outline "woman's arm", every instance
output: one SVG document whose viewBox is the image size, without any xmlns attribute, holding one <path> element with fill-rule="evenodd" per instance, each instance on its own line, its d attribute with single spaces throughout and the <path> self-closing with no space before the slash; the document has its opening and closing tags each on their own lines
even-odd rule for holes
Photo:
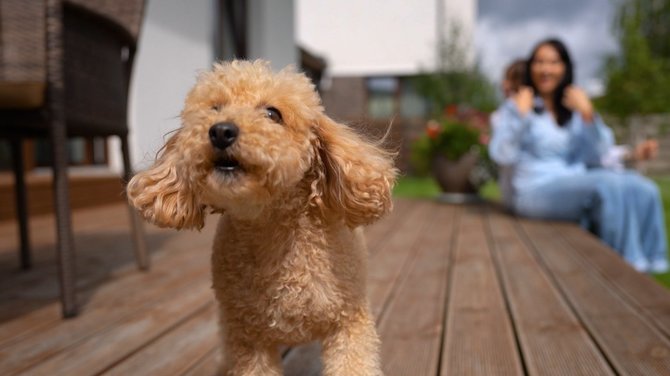
<svg viewBox="0 0 670 376">
<path fill-rule="evenodd" d="M 613 133 L 610 128 L 606 126 L 602 119 L 594 110 L 592 103 L 585 92 L 579 87 L 573 85 L 566 88 L 563 99 L 563 104 L 569 109 L 573 110 L 572 127 L 574 140 L 571 144 L 573 147 L 572 160 L 583 162 L 589 166 L 598 166 L 602 165 L 602 159 L 614 144 L 614 138 Z"/>
<path fill-rule="evenodd" d="M 603 158 L 614 145 L 614 136 L 612 130 L 604 123 L 602 119 L 597 113 L 593 113 L 590 122 L 578 113 L 573 114 L 573 136 L 574 140 L 571 144 L 573 145 L 573 160 L 582 162 L 589 166 L 601 166 Z"/>
<path fill-rule="evenodd" d="M 530 125 L 530 119 L 527 113 L 522 114 L 513 99 L 508 99 L 491 117 L 492 137 L 489 146 L 489 153 L 493 160 L 500 165 L 512 165 L 516 163 L 519 157 L 522 137 Z"/>
<path fill-rule="evenodd" d="M 586 93 L 581 89 L 575 85 L 571 85 L 565 89 L 562 101 L 564 106 L 569 109 L 580 114 L 585 122 L 590 123 L 594 122 L 594 111 L 592 103 Z"/>
</svg>

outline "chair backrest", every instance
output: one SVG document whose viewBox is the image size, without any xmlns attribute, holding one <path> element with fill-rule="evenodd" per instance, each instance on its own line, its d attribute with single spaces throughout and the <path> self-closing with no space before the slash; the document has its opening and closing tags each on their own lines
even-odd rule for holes
<svg viewBox="0 0 670 376">
<path fill-rule="evenodd" d="M 145 4 L 145 0 L 67 0 L 64 5 L 64 47 L 65 103 L 68 135 L 91 136 L 124 135 L 128 133 L 127 118 L 127 106 L 129 85 L 134 56 Z"/>
<path fill-rule="evenodd" d="M 38 1 L 12 0 L 0 0 L 0 81 L 7 82 L 45 81 L 46 77 L 44 65 L 45 59 L 45 7 L 43 3 Z"/>
<path fill-rule="evenodd" d="M 128 131 L 127 122 L 127 106 L 129 83 L 136 43 L 136 37 L 129 30 L 112 19 L 88 8 L 72 3 L 65 3 L 63 15 L 65 102 L 68 135 L 89 136 L 125 135 Z"/>
<path fill-rule="evenodd" d="M 104 16 L 114 21 L 126 29 L 133 37 L 136 41 L 140 32 L 145 4 L 145 0 L 67 0 L 66 2 L 82 6 L 96 13 Z"/>
<path fill-rule="evenodd" d="M 45 4 L 39 1 L 11 0 L 0 0 L 0 108 L 39 108 L 44 101 L 44 90 L 46 83 L 45 58 Z"/>
<path fill-rule="evenodd" d="M 46 81 L 45 64 L 45 1 L 27 0 L 0 0 L 0 82 L 42 82 Z M 69 0 L 64 3 L 75 4 L 114 21 L 126 30 L 136 43 L 139 34 L 145 5 L 145 0 Z"/>
<path fill-rule="evenodd" d="M 45 88 L 50 87 L 47 71 L 47 57 L 55 55 L 47 50 L 46 25 L 51 21 L 47 17 L 62 15 L 62 34 L 62 49 L 55 50 L 63 68 L 65 114 L 68 134 L 72 136 L 94 136 L 125 135 L 127 131 L 127 104 L 129 83 L 135 50 L 143 16 L 145 0 L 66 0 L 62 2 L 62 12 L 49 12 L 46 0 L 0 0 L 0 109 L 39 109 L 49 104 L 45 100 Z M 46 134 L 49 125 L 36 117 L 30 121 L 22 118 L 13 123 L 21 126 L 14 133 L 28 132 L 33 135 Z"/>
</svg>

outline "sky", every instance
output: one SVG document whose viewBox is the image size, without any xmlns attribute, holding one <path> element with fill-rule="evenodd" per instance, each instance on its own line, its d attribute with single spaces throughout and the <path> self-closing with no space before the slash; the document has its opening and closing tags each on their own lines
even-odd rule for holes
<svg viewBox="0 0 670 376">
<path fill-rule="evenodd" d="M 592 95 L 598 95 L 603 91 L 602 74 L 602 66 L 604 57 L 617 51 L 617 44 L 612 31 L 612 17 L 615 10 L 614 0 L 479 0 L 477 22 L 475 34 L 475 44 L 480 64 L 484 72 L 495 82 L 500 82 L 504 67 L 515 58 L 527 58 L 532 48 L 538 41 L 548 37 L 558 37 L 564 41 L 570 50 L 576 70 L 576 82 Z"/>
</svg>

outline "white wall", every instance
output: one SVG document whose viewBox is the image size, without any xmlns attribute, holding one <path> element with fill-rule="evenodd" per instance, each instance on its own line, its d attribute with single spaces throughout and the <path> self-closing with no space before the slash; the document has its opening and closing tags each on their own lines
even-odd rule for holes
<svg viewBox="0 0 670 376">
<path fill-rule="evenodd" d="M 145 12 L 145 18 L 140 37 L 131 86 L 130 107 L 131 151 L 135 170 L 145 168 L 154 160 L 156 153 L 163 144 L 166 133 L 180 126 L 179 116 L 186 93 L 193 84 L 198 71 L 210 68 L 214 59 L 215 11 L 215 0 L 149 0 Z M 112 157 L 112 167 L 120 170 L 120 158 L 116 152 Z M 112 144 L 110 151 L 119 149 Z"/>
<path fill-rule="evenodd" d="M 296 0 L 297 38 L 298 43 L 313 52 L 327 58 L 329 74 L 334 75 L 412 74 L 422 70 L 434 69 L 436 63 L 436 47 L 438 40 L 439 25 L 444 26 L 443 30 L 448 30 L 449 19 L 453 17 L 463 25 L 468 46 L 472 46 L 471 42 L 476 16 L 476 0 Z M 437 15 L 438 9 L 442 9 L 443 15 Z"/>
<path fill-rule="evenodd" d="M 166 134 L 180 126 L 179 116 L 186 94 L 192 86 L 199 71 L 209 69 L 215 59 L 215 34 L 217 30 L 217 0 L 149 0 L 145 12 L 145 18 L 140 37 L 131 86 L 129 115 L 131 148 L 134 169 L 139 170 L 147 167 L 154 161 L 156 153 L 164 143 Z M 248 38 L 249 58 L 261 58 L 271 60 L 276 70 L 298 62 L 298 53 L 294 35 L 294 15 L 293 0 L 249 0 L 249 33 Z M 121 172 L 122 166 L 117 139 L 110 142 L 110 168 Z"/>
<path fill-rule="evenodd" d="M 248 56 L 251 59 L 261 58 L 270 60 L 273 69 L 278 70 L 290 64 L 297 64 L 299 59 L 298 50 L 295 39 L 295 28 L 293 0 L 248 0 L 249 21 Z"/>
</svg>

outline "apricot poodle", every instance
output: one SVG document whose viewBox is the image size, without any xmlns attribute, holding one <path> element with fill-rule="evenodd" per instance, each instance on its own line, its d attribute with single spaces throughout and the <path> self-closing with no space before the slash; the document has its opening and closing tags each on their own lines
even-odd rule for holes
<svg viewBox="0 0 670 376">
<path fill-rule="evenodd" d="M 380 375 L 379 341 L 366 296 L 366 249 L 361 226 L 372 223 L 391 209 L 390 191 L 396 176 L 391 154 L 326 116 L 318 95 L 307 77 L 289 67 L 274 74 L 266 62 L 235 61 L 215 65 L 213 70 L 201 74 L 188 96 L 181 116 L 183 125 L 169 138 L 152 168 L 136 175 L 127 186 L 129 199 L 145 218 L 157 225 L 179 229 L 203 227 L 205 215 L 210 212 L 222 213 L 214 241 L 212 259 L 213 286 L 219 307 L 224 354 L 224 370 L 230 375 L 278 375 L 282 373 L 279 345 L 294 345 L 314 340 L 321 340 L 324 375 Z"/>
</svg>

